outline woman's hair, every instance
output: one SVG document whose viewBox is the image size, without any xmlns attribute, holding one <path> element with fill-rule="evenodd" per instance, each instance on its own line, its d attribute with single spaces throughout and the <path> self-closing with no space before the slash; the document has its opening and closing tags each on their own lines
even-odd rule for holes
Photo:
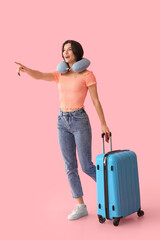
<svg viewBox="0 0 160 240">
<path fill-rule="evenodd" d="M 64 42 L 62 46 L 62 57 L 64 60 L 63 53 L 63 52 L 65 44 L 70 43 L 71 43 L 72 50 L 76 58 L 76 61 L 78 61 L 82 59 L 84 52 L 84 51 L 80 43 L 76 41 L 72 40 L 68 40 Z"/>
</svg>

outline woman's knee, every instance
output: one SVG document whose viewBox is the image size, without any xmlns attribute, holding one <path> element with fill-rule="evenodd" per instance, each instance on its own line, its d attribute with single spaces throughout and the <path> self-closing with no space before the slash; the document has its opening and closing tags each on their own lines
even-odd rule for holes
<svg viewBox="0 0 160 240">
<path fill-rule="evenodd" d="M 92 164 L 88 165 L 86 165 L 82 166 L 82 170 L 84 173 L 89 174 L 93 171 L 95 171 L 95 166 Z"/>
<path fill-rule="evenodd" d="M 77 174 L 78 170 L 78 168 L 76 167 L 65 167 L 66 173 L 69 177 L 69 175 Z"/>
</svg>

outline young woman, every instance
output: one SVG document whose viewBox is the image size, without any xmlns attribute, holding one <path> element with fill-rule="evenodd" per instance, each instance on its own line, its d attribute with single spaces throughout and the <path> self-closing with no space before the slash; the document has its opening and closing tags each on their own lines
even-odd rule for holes
<svg viewBox="0 0 160 240">
<path fill-rule="evenodd" d="M 84 103 L 88 90 L 89 90 L 91 98 L 95 107 L 100 120 L 102 133 L 107 133 L 109 137 L 110 132 L 106 123 L 101 104 L 98 97 L 96 79 L 92 71 L 86 70 L 79 72 L 74 72 L 71 68 L 74 63 L 82 59 L 84 52 L 81 44 L 73 40 L 66 40 L 62 46 L 62 57 L 69 67 L 69 71 L 64 74 L 61 73 L 56 70 L 46 73 L 30 69 L 17 62 L 14 63 L 21 65 L 18 69 L 18 74 L 20 71 L 28 73 L 32 78 L 56 82 L 58 85 L 60 96 L 60 107 L 57 121 L 58 137 L 60 147 L 66 172 L 71 190 L 73 198 L 76 198 L 77 204 L 75 208 L 68 217 L 68 220 L 74 220 L 82 217 L 88 215 L 88 211 L 83 199 L 83 193 L 80 178 L 79 178 L 76 154 L 76 148 L 77 148 L 79 160 L 83 171 L 95 181 L 96 181 L 96 166 L 92 163 L 91 149 L 92 133 L 89 118 L 84 108 Z"/>
</svg>

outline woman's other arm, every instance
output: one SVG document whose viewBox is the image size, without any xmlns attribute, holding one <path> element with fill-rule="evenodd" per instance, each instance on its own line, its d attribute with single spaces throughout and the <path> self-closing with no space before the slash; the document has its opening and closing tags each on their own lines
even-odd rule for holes
<svg viewBox="0 0 160 240">
<path fill-rule="evenodd" d="M 110 131 L 106 123 L 102 107 L 100 102 L 99 99 L 97 91 L 97 85 L 95 84 L 90 85 L 92 86 L 88 86 L 88 87 L 92 101 L 95 107 L 101 123 L 101 128 L 103 133 L 104 131 L 106 134 L 106 131 L 109 135 Z"/>
</svg>

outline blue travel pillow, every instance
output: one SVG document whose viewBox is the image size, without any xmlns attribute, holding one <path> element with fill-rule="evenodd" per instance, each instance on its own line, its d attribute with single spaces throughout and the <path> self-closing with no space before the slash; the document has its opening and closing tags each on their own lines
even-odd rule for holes
<svg viewBox="0 0 160 240">
<path fill-rule="evenodd" d="M 72 69 L 75 72 L 81 72 L 85 70 L 90 64 L 90 61 L 88 59 L 84 58 L 82 58 L 82 59 L 74 63 L 70 69 L 65 61 L 63 61 L 57 65 L 57 66 L 56 70 L 61 73 L 65 73 Z"/>
</svg>

